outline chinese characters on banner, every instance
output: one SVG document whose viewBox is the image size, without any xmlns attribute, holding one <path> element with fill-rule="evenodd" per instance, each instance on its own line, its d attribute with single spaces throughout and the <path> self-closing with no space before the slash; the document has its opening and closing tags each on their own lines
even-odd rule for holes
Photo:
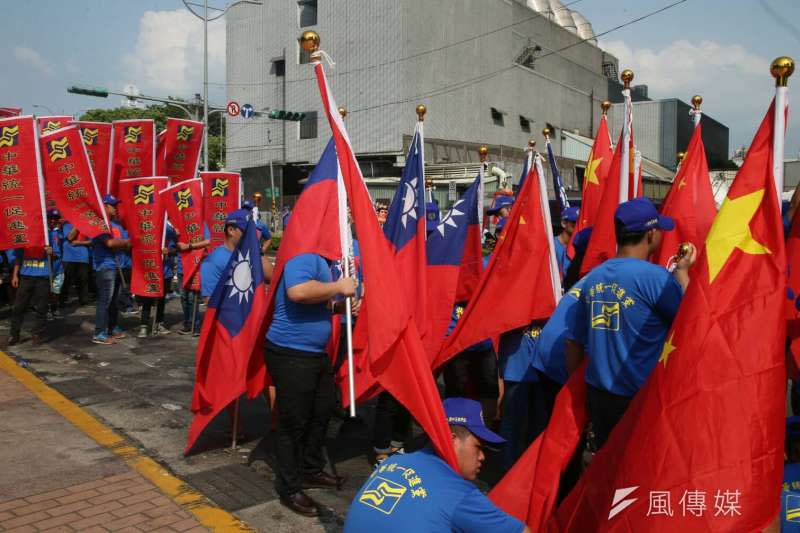
<svg viewBox="0 0 800 533">
<path fill-rule="evenodd" d="M 178 234 L 178 242 L 189 244 L 200 242 L 204 240 L 204 229 L 202 183 L 201 179 L 195 178 L 171 186 L 160 191 L 161 203 L 165 208 L 171 222 Z M 200 290 L 200 276 L 199 267 L 206 252 L 202 249 L 198 249 L 179 253 L 183 271 L 183 289 L 194 290 Z"/>
<path fill-rule="evenodd" d="M 87 152 L 97 186 L 99 190 L 104 191 L 108 183 L 110 156 L 110 148 L 112 127 L 112 123 L 78 121 L 73 123 L 79 127 L 83 138 L 83 142 Z"/>
<path fill-rule="evenodd" d="M 149 119 L 127 120 L 113 122 L 111 142 L 111 163 L 105 192 L 117 195 L 119 180 L 142 177 L 155 176 L 155 160 L 156 144 L 155 125 L 153 120 Z"/>
<path fill-rule="evenodd" d="M 108 219 L 92 171 L 87 152 L 84 147 L 79 128 L 74 125 L 43 135 L 40 139 L 40 149 L 42 156 L 42 169 L 50 196 L 65 219 L 70 221 L 83 235 L 92 238 L 109 231 Z"/>
<path fill-rule="evenodd" d="M 158 193 L 168 185 L 167 177 L 145 177 L 119 180 L 119 198 L 124 209 L 122 210 L 124 225 L 130 236 L 132 247 L 132 265 L 131 292 L 137 296 L 150 297 L 162 297 L 164 290 L 163 268 L 164 212 Z"/>
<path fill-rule="evenodd" d="M 49 244 L 45 225 L 44 184 L 38 160 L 38 146 L 36 125 L 32 116 L 23 116 L 0 120 L 0 249 L 26 248 L 45 246 Z"/>
<path fill-rule="evenodd" d="M 169 176 L 172 183 L 178 183 L 195 177 L 199 162 L 204 130 L 202 122 L 180 119 L 168 118 L 165 130 L 159 136 L 158 160 L 156 166 L 157 175 Z M 163 140 L 160 138 L 163 133 Z"/>
<path fill-rule="evenodd" d="M 240 208 L 241 180 L 239 173 L 225 172 L 200 172 L 203 186 L 204 198 L 204 217 L 210 233 L 211 249 L 222 244 L 224 240 L 224 222 L 228 213 Z"/>
<path fill-rule="evenodd" d="M 61 116 L 43 116 L 37 117 L 37 123 L 40 136 L 41 135 L 47 134 L 67 126 L 74 120 L 72 116 L 63 115 Z"/>
</svg>

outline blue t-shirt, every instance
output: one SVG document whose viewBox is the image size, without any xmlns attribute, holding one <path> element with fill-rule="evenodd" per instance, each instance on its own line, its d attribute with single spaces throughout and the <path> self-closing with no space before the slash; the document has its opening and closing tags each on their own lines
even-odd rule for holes
<svg viewBox="0 0 800 533">
<path fill-rule="evenodd" d="M 232 252 L 225 247 L 225 245 L 220 245 L 209 254 L 203 261 L 200 266 L 201 284 L 201 296 L 206 298 L 211 296 L 229 262 Z"/>
<path fill-rule="evenodd" d="M 61 228 L 50 229 L 49 232 L 50 245 L 53 252 L 51 258 L 51 262 L 52 274 L 55 276 L 63 273 L 63 266 L 62 261 L 63 251 L 63 247 L 65 239 Z"/>
<path fill-rule="evenodd" d="M 97 271 L 116 269 L 117 267 L 124 268 L 121 257 L 122 253 L 114 251 L 105 245 L 112 236 L 108 234 L 102 234 L 92 239 L 93 269 Z M 114 239 L 128 239 L 128 233 L 117 223 L 111 220 L 111 229 Z"/>
<path fill-rule="evenodd" d="M 505 381 L 522 382 L 534 382 L 539 380 L 531 363 L 541 332 L 541 322 L 537 321 L 528 326 L 507 332 L 501 335 L 499 343 L 499 359 L 498 364 L 499 374 Z"/>
<path fill-rule="evenodd" d="M 48 278 L 50 274 L 48 268 L 47 255 L 43 247 L 18 249 L 15 252 L 15 257 L 22 257 L 19 273 L 22 276 L 39 277 Z M 53 274 L 57 273 L 54 270 Z"/>
<path fill-rule="evenodd" d="M 264 222 L 258 219 L 255 224 L 256 228 L 259 232 L 260 242 L 267 240 L 271 240 L 272 236 L 270 231 Z"/>
<path fill-rule="evenodd" d="M 565 346 L 568 329 L 574 326 L 575 318 L 580 302 L 580 297 L 586 278 L 584 277 L 571 287 L 558 304 L 554 312 L 540 332 L 534 355 L 531 363 L 533 367 L 543 373 L 556 382 L 563 384 L 567 381 L 569 375 L 566 365 L 566 357 Z"/>
<path fill-rule="evenodd" d="M 560 275 L 563 278 L 567 271 L 571 263 L 571 261 L 567 254 L 567 247 L 561 243 L 560 239 L 556 236 L 554 240 L 556 260 L 559 269 Z"/>
<path fill-rule="evenodd" d="M 163 257 L 163 272 L 164 280 L 169 280 L 173 277 L 177 246 L 177 234 L 174 228 L 171 224 L 167 224 L 165 228 L 165 237 L 164 242 L 166 247 L 170 253 Z"/>
<path fill-rule="evenodd" d="M 789 463 L 784 465 L 783 486 L 781 496 L 781 532 L 800 532 L 800 464 L 796 463 Z"/>
<path fill-rule="evenodd" d="M 312 280 L 328 284 L 333 281 L 331 267 L 327 260 L 316 254 L 301 254 L 290 259 L 285 266 L 275 295 L 273 319 L 266 337 L 271 342 L 279 346 L 296 350 L 324 354 L 332 331 L 332 316 L 326 302 L 315 304 L 302 304 L 291 301 L 286 294 L 289 288 Z"/>
<path fill-rule="evenodd" d="M 424 449 L 413 453 L 392 456 L 377 467 L 356 495 L 348 511 L 344 527 L 345 533 L 372 533 L 405 531 L 413 533 L 443 532 L 518 533 L 526 527 L 522 522 L 500 510 L 472 483 L 464 479 L 430 449 Z"/>
<path fill-rule="evenodd" d="M 642 260 L 631 258 L 612 258 L 601 264 L 587 275 L 575 321 L 576 329 L 568 331 L 568 337 L 584 346 L 589 359 L 586 374 L 587 383 L 599 389 L 623 396 L 633 396 L 647 379 L 659 359 L 665 339 L 679 306 L 683 295 L 681 286 L 665 268 Z"/>
<path fill-rule="evenodd" d="M 70 234 L 74 227 L 71 223 L 66 222 L 63 226 L 64 241 L 63 248 L 63 262 L 80 263 L 89 263 L 89 247 L 87 246 L 74 245 L 65 238 Z"/>
</svg>

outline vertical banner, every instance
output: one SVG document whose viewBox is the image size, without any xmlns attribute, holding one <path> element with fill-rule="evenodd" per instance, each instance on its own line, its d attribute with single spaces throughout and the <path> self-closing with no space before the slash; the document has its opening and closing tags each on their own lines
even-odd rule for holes
<svg viewBox="0 0 800 533">
<path fill-rule="evenodd" d="M 49 243 L 45 221 L 44 184 L 40 164 L 37 129 L 32 115 L 0 119 L 0 250 L 44 246 Z"/>
<path fill-rule="evenodd" d="M 178 241 L 189 244 L 200 242 L 204 240 L 204 230 L 202 181 L 199 177 L 194 179 L 187 180 L 164 189 L 159 193 L 161 201 L 175 230 L 179 233 Z M 206 252 L 202 249 L 185 252 L 179 252 L 179 257 L 182 263 L 183 273 L 183 289 L 200 290 L 200 276 L 199 267 Z"/>
<path fill-rule="evenodd" d="M 204 127 L 202 122 L 180 119 L 168 118 L 165 130 L 159 136 L 159 147 L 156 168 L 158 175 L 168 176 L 172 183 L 178 183 L 195 177 L 199 163 L 202 144 Z M 163 133 L 163 140 L 160 138 Z"/>
<path fill-rule="evenodd" d="M 42 166 L 45 182 L 51 198 L 66 220 L 70 222 L 84 235 L 92 238 L 109 231 L 108 218 L 90 165 L 88 153 L 84 146 L 80 130 L 75 124 L 43 135 L 39 139 Z"/>
<path fill-rule="evenodd" d="M 76 121 L 72 123 L 79 127 L 82 135 L 84 145 L 86 149 L 92 169 L 93 174 L 98 188 L 101 192 L 105 192 L 108 181 L 109 170 L 112 124 L 101 122 Z"/>
<path fill-rule="evenodd" d="M 212 248 L 221 245 L 224 241 L 224 222 L 228 213 L 239 208 L 241 204 L 241 174 L 229 172 L 200 172 L 203 186 L 204 198 L 204 217 L 209 230 Z"/>
<path fill-rule="evenodd" d="M 46 134 L 57 130 L 67 126 L 74 120 L 72 116 L 62 115 L 58 115 L 54 116 L 41 116 L 37 117 L 37 122 L 38 130 L 40 135 Z"/>
<path fill-rule="evenodd" d="M 119 181 L 124 179 L 155 176 L 156 137 L 155 132 L 155 122 L 151 119 L 116 121 L 112 122 L 111 152 L 108 176 L 105 192 L 116 195 Z"/>
<path fill-rule="evenodd" d="M 168 185 L 168 179 L 165 177 L 126 178 L 119 181 L 119 198 L 124 209 L 122 212 L 124 225 L 128 232 L 131 242 L 132 265 L 131 292 L 136 295 L 146 297 L 160 297 L 164 295 L 163 263 L 164 219 L 164 211 L 159 199 L 159 192 Z"/>
</svg>

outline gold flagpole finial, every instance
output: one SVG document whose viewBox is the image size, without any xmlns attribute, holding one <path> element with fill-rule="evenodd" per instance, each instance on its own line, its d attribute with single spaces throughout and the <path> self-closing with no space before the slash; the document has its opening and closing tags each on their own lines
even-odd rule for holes
<svg viewBox="0 0 800 533">
<path fill-rule="evenodd" d="M 620 77 L 623 82 L 625 90 L 630 88 L 630 83 L 634 80 L 634 75 L 633 71 L 629 69 L 624 69 Z"/>
<path fill-rule="evenodd" d="M 534 149 L 536 145 L 536 141 L 532 139 L 528 141 L 528 145 L 529 149 L 533 150 Z"/>
<path fill-rule="evenodd" d="M 425 182 L 425 186 L 427 189 L 431 189 L 433 186 L 433 180 L 429 178 L 427 178 Z"/>
<path fill-rule="evenodd" d="M 677 153 L 677 155 L 676 159 L 678 164 L 682 163 L 686 155 L 686 153 L 685 151 L 681 151 Z"/>
<path fill-rule="evenodd" d="M 781 87 L 787 86 L 789 77 L 793 74 L 795 66 L 794 60 L 790 57 L 786 56 L 778 57 L 772 62 L 770 72 L 776 80 L 776 86 Z"/>
<path fill-rule="evenodd" d="M 603 115 L 607 115 L 607 113 L 611 106 L 612 105 L 610 101 L 606 100 L 603 100 L 600 105 L 602 112 Z"/>
<path fill-rule="evenodd" d="M 551 131 L 548 127 L 545 127 L 542 131 L 543 136 L 547 139 L 549 138 Z"/>
<path fill-rule="evenodd" d="M 348 112 L 347 108 L 343 106 L 341 106 L 337 109 L 340 115 L 343 119 L 347 116 Z"/>
<path fill-rule="evenodd" d="M 317 32 L 311 30 L 307 30 L 309 31 L 304 31 L 300 38 L 300 44 L 303 49 L 308 52 L 315 52 L 319 50 L 320 44 L 320 38 Z"/>
<path fill-rule="evenodd" d="M 488 157 L 489 149 L 485 146 L 481 146 L 478 151 L 479 152 L 480 160 L 481 162 L 485 162 Z"/>
<path fill-rule="evenodd" d="M 701 105 L 703 101 L 703 98 L 699 95 L 694 95 L 691 100 L 691 102 L 693 106 L 695 111 L 699 111 Z"/>
<path fill-rule="evenodd" d="M 420 105 L 417 105 L 415 110 L 418 117 L 418 121 L 422 122 L 423 121 L 427 111 L 427 107 L 423 104 L 418 104 Z"/>
<path fill-rule="evenodd" d="M 254 202 L 258 205 L 260 202 L 262 198 L 262 194 L 259 192 L 255 192 L 252 197 Z"/>
</svg>

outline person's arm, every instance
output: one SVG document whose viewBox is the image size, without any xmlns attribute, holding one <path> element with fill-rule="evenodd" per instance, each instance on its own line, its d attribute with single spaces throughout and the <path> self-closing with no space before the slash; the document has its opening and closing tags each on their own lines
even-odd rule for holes
<svg viewBox="0 0 800 533">
<path fill-rule="evenodd" d="M 73 227 L 69 233 L 67 234 L 66 239 L 71 243 L 76 240 L 79 232 L 78 231 L 77 227 Z"/>
<path fill-rule="evenodd" d="M 697 249 L 693 244 L 687 243 L 690 249 L 688 253 L 679 259 L 677 260 L 673 275 L 685 292 L 688 287 L 689 281 L 689 269 L 695 264 L 697 257 Z"/>
<path fill-rule="evenodd" d="M 210 243 L 209 239 L 204 240 L 192 243 L 185 243 L 178 241 L 177 243 L 177 247 L 179 251 L 184 252 L 188 251 L 195 250 L 205 249 Z"/>
<path fill-rule="evenodd" d="M 120 250 L 127 250 L 131 248 L 130 240 L 121 238 L 110 238 L 104 242 L 105 246 L 115 251 Z"/>
<path fill-rule="evenodd" d="M 263 255 L 261 258 L 263 274 L 265 283 L 270 283 L 272 279 L 274 269 L 273 265 L 267 256 Z"/>
<path fill-rule="evenodd" d="M 291 287 L 287 289 L 287 296 L 292 302 L 304 304 L 317 304 L 326 302 L 338 295 L 346 297 L 350 297 L 354 296 L 356 288 L 356 281 L 351 278 L 344 278 L 344 277 L 334 282 L 321 282 L 314 280 L 310 280 Z"/>
<path fill-rule="evenodd" d="M 567 370 L 571 374 L 579 367 L 585 355 L 584 348 L 582 345 L 575 341 L 570 339 L 566 339 L 566 346 L 565 351 Z"/>
<path fill-rule="evenodd" d="M 11 284 L 13 288 L 18 288 L 19 284 L 19 273 L 21 266 L 22 259 L 19 253 L 15 259 L 12 271 Z"/>
</svg>

